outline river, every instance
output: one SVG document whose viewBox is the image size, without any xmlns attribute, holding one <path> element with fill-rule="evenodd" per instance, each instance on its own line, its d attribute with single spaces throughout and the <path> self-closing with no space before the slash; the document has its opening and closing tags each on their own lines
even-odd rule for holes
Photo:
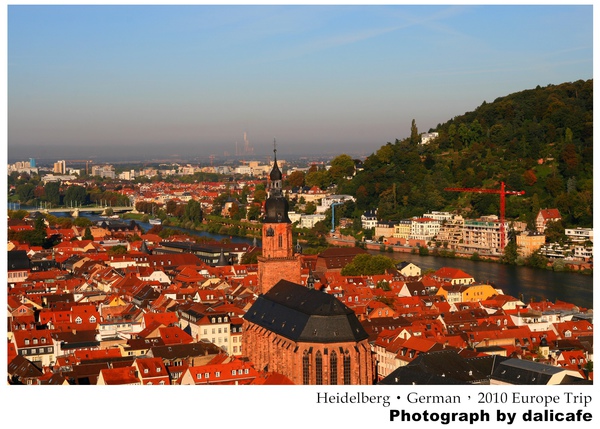
<svg viewBox="0 0 600 429">
<path fill-rule="evenodd" d="M 523 296 L 524 302 L 532 300 L 539 301 L 546 299 L 552 302 L 558 300 L 572 303 L 580 307 L 593 308 L 593 276 L 574 273 L 552 271 L 527 267 L 506 265 L 492 262 L 474 261 L 467 259 L 437 257 L 433 256 L 423 256 L 407 253 L 393 253 L 369 251 L 373 254 L 382 254 L 395 260 L 411 262 L 418 266 L 423 270 L 432 269 L 436 270 L 444 266 L 458 268 L 471 275 L 479 282 L 488 282 L 505 294 L 517 297 Z M 229 239 L 233 242 L 253 243 L 253 239 L 241 237 L 232 237 L 225 235 L 175 228 L 192 235 L 210 238 L 219 241 L 223 239 Z M 153 225 L 136 221 L 147 232 Z M 85 214 L 86 217 L 93 221 L 101 220 L 100 216 Z M 63 216 L 70 216 L 66 212 Z M 257 240 L 259 247 L 261 240 Z"/>
<path fill-rule="evenodd" d="M 506 265 L 494 262 L 474 261 L 468 259 L 450 258 L 431 256 L 421 256 L 409 253 L 392 253 L 371 251 L 372 254 L 383 254 L 399 261 L 412 262 L 423 270 L 432 269 L 436 270 L 442 267 L 448 267 L 457 268 L 471 275 L 479 282 L 488 282 L 508 295 L 519 297 L 521 293 L 526 303 L 533 299 L 537 301 L 544 299 L 553 301 L 559 300 L 572 303 L 582 307 L 593 308 L 593 279 L 591 275 L 563 272 L 558 272 L 521 266 Z"/>
</svg>

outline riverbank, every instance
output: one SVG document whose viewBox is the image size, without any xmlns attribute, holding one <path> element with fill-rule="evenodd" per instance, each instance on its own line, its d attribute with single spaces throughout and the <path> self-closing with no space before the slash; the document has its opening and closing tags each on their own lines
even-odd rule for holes
<svg viewBox="0 0 600 429">
<path fill-rule="evenodd" d="M 366 250 L 384 253 L 401 254 L 410 254 L 425 257 L 429 256 L 454 259 L 461 259 L 482 262 L 487 262 L 508 265 L 502 263 L 499 256 L 489 255 L 482 255 L 475 253 L 466 253 L 440 248 L 415 247 L 393 244 L 389 244 L 373 242 L 357 242 L 354 237 L 348 236 L 343 236 L 334 234 L 327 239 L 328 243 L 334 246 L 345 247 L 353 247 L 358 245 Z M 580 262 L 572 261 L 568 262 L 564 261 L 565 263 L 560 266 L 550 262 L 544 267 L 530 267 L 528 268 L 557 272 L 574 273 L 593 276 L 593 266 L 591 262 Z M 523 264 L 513 264 L 513 266 L 527 266 Z"/>
</svg>

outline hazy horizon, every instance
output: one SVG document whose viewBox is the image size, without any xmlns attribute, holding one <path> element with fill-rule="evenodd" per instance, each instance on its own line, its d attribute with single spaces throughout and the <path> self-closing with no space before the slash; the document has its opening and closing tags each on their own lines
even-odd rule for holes
<svg viewBox="0 0 600 429">
<path fill-rule="evenodd" d="M 8 5 L 8 160 L 35 158 L 150 157 L 196 157 L 229 154 L 247 154 L 245 147 L 253 148 L 256 159 L 269 155 L 275 137 L 283 157 L 307 154 L 344 153 L 369 155 L 388 142 L 408 137 L 413 118 L 421 132 L 510 93 L 547 85 L 593 78 L 593 6 L 464 5 L 298 6 L 60 6 Z"/>
</svg>

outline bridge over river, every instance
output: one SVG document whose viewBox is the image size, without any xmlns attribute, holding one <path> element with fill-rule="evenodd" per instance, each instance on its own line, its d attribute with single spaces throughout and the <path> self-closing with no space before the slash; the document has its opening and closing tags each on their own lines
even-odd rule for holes
<svg viewBox="0 0 600 429">
<path fill-rule="evenodd" d="M 106 215 L 112 212 L 113 214 L 130 212 L 137 213 L 137 210 L 132 206 L 92 206 L 88 207 L 69 207 L 47 208 L 43 207 L 35 208 L 30 207 L 22 209 L 31 212 L 38 212 L 51 214 L 54 213 L 70 213 L 74 217 L 78 217 L 82 213 Z"/>
</svg>

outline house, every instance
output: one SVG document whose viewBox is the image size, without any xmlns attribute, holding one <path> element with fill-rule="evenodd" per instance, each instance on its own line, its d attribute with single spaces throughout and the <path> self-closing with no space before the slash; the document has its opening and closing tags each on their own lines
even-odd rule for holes
<svg viewBox="0 0 600 429">
<path fill-rule="evenodd" d="M 450 267 L 442 267 L 432 274 L 432 278 L 440 282 L 445 283 L 449 283 L 453 285 L 465 285 L 474 283 L 475 279 L 470 275 L 459 269 Z"/>
<path fill-rule="evenodd" d="M 18 355 L 9 362 L 8 367 L 8 383 L 12 384 L 29 385 L 38 384 L 37 380 L 43 375 L 42 370 L 36 365 L 22 355 Z"/>
<path fill-rule="evenodd" d="M 243 360 L 226 358 L 223 362 L 213 362 L 203 365 L 189 367 L 184 373 L 181 378 L 180 385 L 244 385 L 251 384 L 258 375 L 258 373 L 251 363 Z"/>
<path fill-rule="evenodd" d="M 421 268 L 411 262 L 403 261 L 397 264 L 396 263 L 396 268 L 400 274 L 406 277 L 421 277 Z"/>
<path fill-rule="evenodd" d="M 137 369 L 131 366 L 124 366 L 126 367 L 110 368 L 100 370 L 99 376 L 97 381 L 97 385 L 142 385 Z"/>
<path fill-rule="evenodd" d="M 513 358 L 501 361 L 492 374 L 490 381 L 490 385 L 548 385 L 571 384 L 579 382 L 585 382 L 584 378 L 579 372 L 556 366 L 531 361 L 523 359 L 516 359 Z"/>
<path fill-rule="evenodd" d="M 536 228 L 538 232 L 543 234 L 549 222 L 556 222 L 561 220 L 562 218 L 558 209 L 554 208 L 549 208 L 551 209 L 545 208 L 547 209 L 540 209 L 536 218 Z"/>
<path fill-rule="evenodd" d="M 133 366 L 137 373 L 142 385 L 170 385 L 170 378 L 167 370 L 161 358 L 139 358 L 134 361 Z"/>
<path fill-rule="evenodd" d="M 482 365 L 477 365 L 473 362 L 463 357 L 456 350 L 440 350 L 420 354 L 411 362 L 407 365 L 399 367 L 378 383 L 382 385 L 461 385 L 484 385 L 489 384 L 489 375 L 482 369 Z M 496 357 L 487 359 L 498 359 Z"/>
<path fill-rule="evenodd" d="M 47 366 L 54 360 L 57 353 L 50 330 L 17 330 L 12 333 L 12 341 L 14 344 L 16 352 L 21 356 L 25 357 L 34 364 L 40 367 Z"/>
<path fill-rule="evenodd" d="M 546 237 L 541 233 L 537 231 L 525 231 L 516 236 L 516 241 L 518 253 L 521 257 L 526 258 L 530 256 L 537 250 L 542 247 L 545 243 Z"/>
<path fill-rule="evenodd" d="M 8 266 L 7 264 L 7 274 L 9 287 L 11 287 L 18 283 L 26 280 L 31 270 L 29 257 L 27 255 L 27 251 L 22 250 L 7 251 Z"/>
</svg>

